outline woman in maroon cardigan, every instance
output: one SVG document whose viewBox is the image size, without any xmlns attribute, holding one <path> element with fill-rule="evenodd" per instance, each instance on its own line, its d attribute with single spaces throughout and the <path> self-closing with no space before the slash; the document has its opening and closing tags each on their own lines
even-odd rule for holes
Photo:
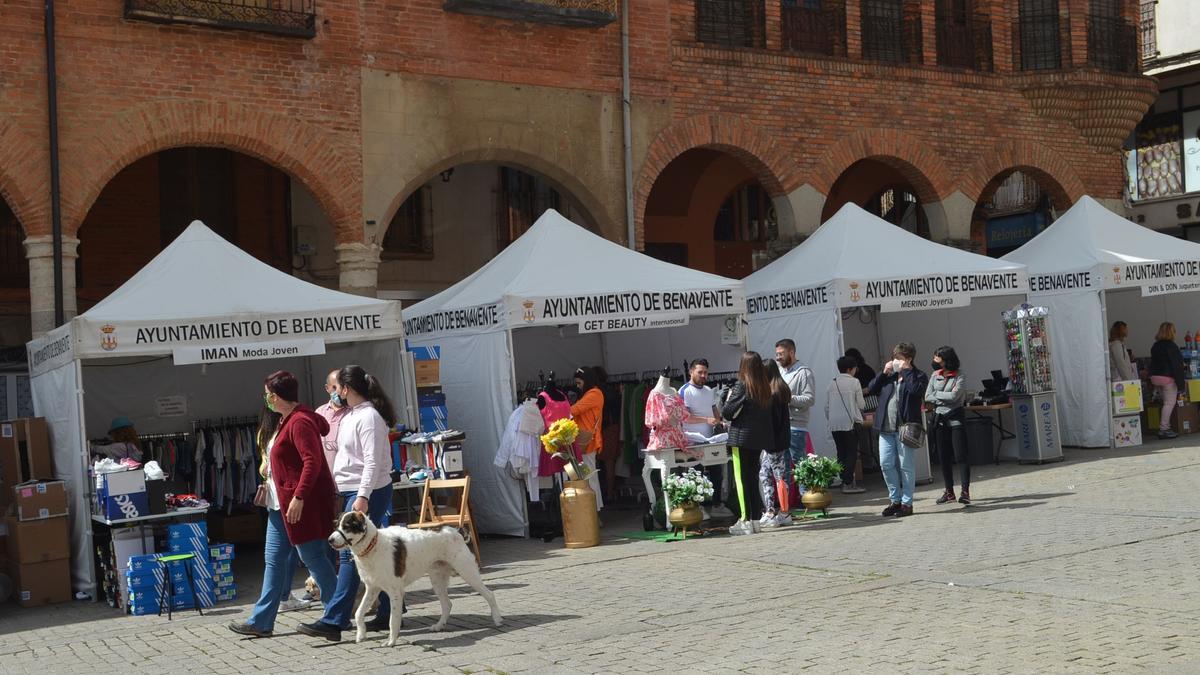
<svg viewBox="0 0 1200 675">
<path fill-rule="evenodd" d="M 324 457 L 323 438 L 330 428 L 324 418 L 297 402 L 299 386 L 295 377 L 285 370 L 269 375 L 264 384 L 264 401 L 268 408 L 282 416 L 278 431 L 265 444 L 268 472 L 266 476 L 268 519 L 264 551 L 265 571 L 261 595 L 247 622 L 232 622 L 228 628 L 238 634 L 265 637 L 271 635 L 280 602 L 290 591 L 293 570 L 288 565 L 294 548 L 320 587 L 322 599 L 332 597 L 336 582 L 336 575 L 327 548 L 327 538 L 333 530 L 337 507 L 335 502 L 336 486 Z"/>
</svg>

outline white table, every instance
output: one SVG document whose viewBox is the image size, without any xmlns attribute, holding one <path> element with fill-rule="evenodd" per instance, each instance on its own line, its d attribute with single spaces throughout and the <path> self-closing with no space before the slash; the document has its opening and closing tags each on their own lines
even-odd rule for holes
<svg viewBox="0 0 1200 675">
<path fill-rule="evenodd" d="M 193 515 L 202 515 L 207 513 L 209 507 L 190 507 L 175 510 L 160 514 L 153 514 L 125 519 L 110 520 L 101 515 L 93 513 L 92 520 L 96 522 L 110 527 L 126 525 L 138 525 L 152 521 L 163 520 Z"/>
<path fill-rule="evenodd" d="M 651 478 L 653 471 L 659 470 L 661 483 L 665 484 L 666 477 L 673 468 L 682 468 L 696 466 L 720 466 L 726 464 L 732 455 L 728 445 L 724 443 L 702 444 L 687 448 L 694 452 L 698 451 L 702 453 L 699 457 L 694 457 L 680 449 L 674 448 L 652 450 L 646 449 L 640 450 L 645 460 L 642 476 L 652 512 L 658 501 L 658 493 L 654 490 Z M 667 503 L 664 492 L 662 502 Z"/>
</svg>

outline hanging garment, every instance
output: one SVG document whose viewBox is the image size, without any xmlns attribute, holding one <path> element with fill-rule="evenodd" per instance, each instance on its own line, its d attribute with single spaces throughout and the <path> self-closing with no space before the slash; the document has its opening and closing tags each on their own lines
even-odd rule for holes
<svg viewBox="0 0 1200 675">
<path fill-rule="evenodd" d="M 554 421 L 570 418 L 570 404 L 568 400 L 556 401 L 545 392 L 541 392 L 538 397 L 542 404 L 540 411 L 545 426 L 548 430 Z M 547 454 L 539 461 L 538 476 L 550 476 L 563 471 L 564 462 Z"/>
<path fill-rule="evenodd" d="M 677 396 L 652 390 L 647 400 L 645 415 L 645 422 L 650 431 L 647 448 L 653 450 L 669 448 L 685 448 L 688 444 L 683 431 L 683 421 L 687 414 L 687 409 L 682 399 Z"/>
<path fill-rule="evenodd" d="M 514 475 L 525 481 L 530 501 L 539 502 L 539 471 L 540 461 L 543 454 L 540 439 L 536 436 L 522 431 L 523 421 L 527 405 L 537 411 L 536 405 L 529 401 L 519 407 L 511 415 L 500 443 L 494 463 L 498 467 L 510 469 Z"/>
</svg>

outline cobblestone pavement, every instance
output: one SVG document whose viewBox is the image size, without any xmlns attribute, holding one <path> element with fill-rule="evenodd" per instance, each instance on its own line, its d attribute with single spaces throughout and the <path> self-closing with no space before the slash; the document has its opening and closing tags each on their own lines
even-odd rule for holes
<svg viewBox="0 0 1200 675">
<path fill-rule="evenodd" d="M 1195 553 L 1200 547 L 1200 447 L 1156 443 L 1131 451 L 1071 451 L 1061 465 L 974 467 L 973 507 L 936 506 L 937 485 L 920 486 L 915 518 L 883 519 L 877 513 L 887 503 L 880 484 L 861 497 L 836 494 L 832 517 L 747 537 L 711 537 L 689 542 L 661 543 L 621 539 L 620 532 L 639 529 L 634 512 L 606 513 L 606 542 L 598 548 L 570 551 L 535 540 L 484 540 L 485 580 L 495 590 L 506 620 L 499 630 L 489 624 L 486 604 L 461 585 L 454 589 L 454 611 L 446 632 L 430 633 L 438 606 L 424 582 L 409 593 L 410 612 L 396 648 L 383 647 L 383 634 L 373 632 L 365 644 L 329 643 L 294 633 L 296 622 L 314 619 L 315 612 L 281 614 L 273 639 L 244 639 L 229 632 L 224 624 L 247 615 L 262 561 L 252 550 L 238 551 L 240 601 L 206 613 L 182 612 L 171 622 L 159 617 L 124 617 L 94 602 L 39 609 L 0 608 L 0 671 L 9 672 L 374 672 L 752 672 L 813 670 L 819 672 L 1200 672 L 1200 590 Z"/>
</svg>

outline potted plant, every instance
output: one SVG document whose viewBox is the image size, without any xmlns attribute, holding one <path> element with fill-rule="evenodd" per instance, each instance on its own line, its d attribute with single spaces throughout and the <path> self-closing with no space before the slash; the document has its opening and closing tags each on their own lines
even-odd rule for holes
<svg viewBox="0 0 1200 675">
<path fill-rule="evenodd" d="M 704 518 L 699 505 L 714 495 L 713 483 L 702 473 L 691 467 L 686 473 L 669 475 L 665 478 L 663 489 L 671 509 L 668 515 L 668 521 L 677 529 L 682 528 L 684 537 L 688 528 L 699 524 Z"/>
<path fill-rule="evenodd" d="M 793 477 L 797 484 L 805 487 L 806 491 L 800 500 L 807 509 L 825 511 L 832 502 L 832 497 L 827 489 L 834 479 L 839 476 L 843 469 L 842 465 L 837 460 L 809 453 L 803 460 L 796 464 L 793 470 Z"/>
</svg>

